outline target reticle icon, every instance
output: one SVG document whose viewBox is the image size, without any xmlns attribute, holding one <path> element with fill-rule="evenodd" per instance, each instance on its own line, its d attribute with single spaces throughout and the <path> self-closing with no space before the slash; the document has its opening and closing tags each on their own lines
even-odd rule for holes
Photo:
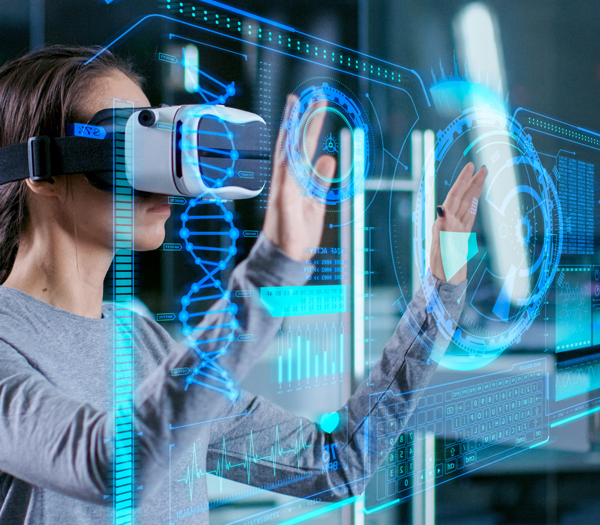
<svg viewBox="0 0 600 525">
<path fill-rule="evenodd" d="M 315 198 L 321 203 L 334 205 L 346 200 L 363 190 L 365 179 L 370 176 L 372 169 L 370 127 L 358 102 L 348 89 L 331 79 L 302 88 L 299 97 L 292 109 L 288 121 L 284 123 L 287 131 L 287 138 L 284 146 L 289 161 L 288 166 L 307 196 Z M 317 149 L 317 155 L 328 154 L 337 158 L 338 172 L 333 179 L 321 174 L 315 167 L 308 143 L 307 136 L 317 116 L 323 117 L 325 112 L 324 123 Z M 341 147 L 340 134 L 343 129 L 348 129 L 350 140 L 349 165 L 341 167 Z"/>
<path fill-rule="evenodd" d="M 220 271 L 224 270 L 237 252 L 236 241 L 239 236 L 239 231 L 233 224 L 233 214 L 225 208 L 221 199 L 215 197 L 213 193 L 209 192 L 189 201 L 186 211 L 181 215 L 182 225 L 179 234 L 185 242 L 185 248 L 195 263 L 203 272 L 202 278 L 192 284 L 187 294 L 182 297 L 179 318 L 183 325 L 183 334 L 187 338 L 189 346 L 197 352 L 202 361 L 187 377 L 186 388 L 193 384 L 202 385 L 222 392 L 234 400 L 238 393 L 227 373 L 217 362 L 218 358 L 225 353 L 234 339 L 238 323 L 236 319 L 237 305 L 231 301 L 230 292 L 223 288 L 221 281 L 217 277 Z M 209 313 L 210 307 L 219 299 L 225 303 L 220 309 L 221 319 L 219 326 L 198 326 L 200 320 Z M 217 246 L 208 242 L 209 237 L 216 237 L 220 240 Z M 216 231 L 210 229 L 220 222 L 222 227 Z"/>
<path fill-rule="evenodd" d="M 431 353 L 446 367 L 463 370 L 478 368 L 487 364 L 510 346 L 519 342 L 540 312 L 544 299 L 556 273 L 562 249 L 562 214 L 555 185 L 542 165 L 530 137 L 518 122 L 501 112 L 485 107 L 467 109 L 443 131 L 438 133 L 434 154 L 428 159 L 423 173 L 429 173 L 434 161 L 435 175 L 434 180 L 423 176 L 413 217 L 413 241 L 414 267 L 418 268 L 420 282 L 426 297 L 431 297 L 429 305 L 441 336 L 452 342 L 445 354 Z M 468 266 L 468 284 L 465 292 L 456 302 L 464 304 L 461 319 L 453 319 L 445 304 L 441 300 L 432 280 L 424 271 L 425 248 L 427 236 L 423 223 L 424 210 L 432 210 L 443 201 L 461 171 L 472 157 L 478 165 L 487 164 L 488 174 L 478 205 L 478 222 L 481 226 L 477 241 L 478 247 Z M 434 188 L 442 194 L 434 197 Z M 435 350 L 435 342 L 429 341 L 431 348 Z"/>
</svg>

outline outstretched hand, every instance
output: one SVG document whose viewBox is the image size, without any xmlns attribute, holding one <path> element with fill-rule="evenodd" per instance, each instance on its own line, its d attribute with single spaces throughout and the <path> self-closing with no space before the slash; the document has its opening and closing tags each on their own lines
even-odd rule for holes
<svg viewBox="0 0 600 525">
<path fill-rule="evenodd" d="M 431 273 L 441 281 L 447 281 L 442 262 L 440 242 L 440 231 L 470 233 L 475 220 L 478 204 L 478 200 L 481 194 L 484 182 L 488 172 L 485 165 L 480 168 L 474 176 L 474 164 L 470 161 L 463 169 L 448 194 L 442 206 L 443 216 L 440 212 L 433 226 L 431 253 Z M 452 284 L 457 284 L 465 280 L 467 276 L 467 266 L 466 264 L 448 281 Z"/>
<path fill-rule="evenodd" d="M 287 102 L 282 123 L 278 136 L 275 150 L 270 192 L 263 230 L 267 237 L 289 257 L 298 261 L 306 259 L 306 248 L 320 246 L 326 207 L 314 198 L 303 196 L 288 171 L 289 161 L 286 150 L 287 131 L 285 125 L 297 100 L 296 96 L 289 96 Z M 306 135 L 309 158 L 313 156 L 317 147 L 325 113 L 320 111 L 313 119 Z M 333 178 L 336 168 L 336 161 L 330 155 L 321 155 L 315 163 L 315 170 L 329 179 Z"/>
</svg>

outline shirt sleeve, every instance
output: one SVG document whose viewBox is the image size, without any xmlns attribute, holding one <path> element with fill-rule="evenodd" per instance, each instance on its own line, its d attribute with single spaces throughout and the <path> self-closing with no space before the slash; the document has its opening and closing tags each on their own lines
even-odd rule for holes
<svg viewBox="0 0 600 525">
<path fill-rule="evenodd" d="M 34 485 L 98 504 L 108 504 L 103 495 L 112 493 L 107 478 L 113 463 L 114 412 L 97 409 L 89 404 L 64 394 L 30 364 L 20 351 L 0 336 L 0 470 Z M 136 438 L 136 480 L 146 488 L 137 499 L 142 500 L 152 496 L 153 490 L 159 486 L 168 470 L 169 444 L 176 442 L 183 445 L 192 442 L 196 436 L 195 427 L 179 429 L 176 436 L 172 427 L 182 427 L 188 423 L 210 420 L 232 403 L 219 389 L 197 384 L 188 385 L 184 377 L 173 377 L 170 369 L 187 367 L 191 370 L 203 363 L 197 351 L 184 346 L 178 346 L 173 342 L 175 348 L 136 390 L 133 409 Z M 248 258 L 233 271 L 228 291 L 245 290 L 252 292 L 239 303 L 236 318 L 241 332 L 257 334 L 253 341 L 241 343 L 232 342 L 225 353 L 219 355 L 215 362 L 237 382 L 245 376 L 276 333 L 282 319 L 272 317 L 257 299 L 260 286 L 300 285 L 305 282 L 304 264 L 291 260 L 262 234 Z M 202 336 L 218 339 L 226 329 L 220 326 L 225 300 L 219 300 L 201 323 L 212 328 Z M 207 344 L 207 352 L 216 347 L 217 342 Z"/>
<path fill-rule="evenodd" d="M 372 395 L 392 390 L 401 394 L 398 401 L 416 401 L 422 393 L 418 391 L 427 386 L 438 365 L 431 352 L 434 343 L 437 360 L 443 354 L 456 327 L 455 321 L 449 335 L 446 326 L 439 329 L 430 307 L 431 302 L 441 300 L 446 307 L 451 319 L 458 320 L 463 309 L 457 300 L 466 288 L 466 282 L 456 285 L 441 282 L 429 274 L 427 278 L 433 283 L 435 297 L 426 298 L 422 290 L 417 292 L 384 349 L 382 359 L 373 367 L 369 383 L 363 382 L 338 413 L 340 423 L 332 433 L 326 433 L 316 424 L 308 419 L 295 416 L 262 397 L 245 393 L 237 406 L 230 409 L 230 413 L 248 413 L 242 418 L 225 419 L 213 424 L 207 460 L 207 471 L 217 471 L 217 462 L 229 461 L 233 464 L 251 460 L 251 476 L 247 477 L 246 469 L 234 468 L 227 471 L 227 478 L 298 497 L 308 497 L 326 490 L 333 495 L 332 500 L 358 495 L 364 490 L 369 478 L 367 464 L 377 453 L 377 429 L 367 423 L 370 413 L 378 409 L 380 396 Z M 333 458 L 334 453 L 339 464 L 335 470 L 323 469 Z"/>
</svg>

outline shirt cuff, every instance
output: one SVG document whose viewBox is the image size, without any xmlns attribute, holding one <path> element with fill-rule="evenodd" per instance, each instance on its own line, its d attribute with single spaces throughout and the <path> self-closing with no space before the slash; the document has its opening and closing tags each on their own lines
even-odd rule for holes
<svg viewBox="0 0 600 525">
<path fill-rule="evenodd" d="M 468 281 L 465 280 L 457 284 L 452 284 L 442 281 L 434 276 L 428 268 L 428 273 L 427 278 L 430 279 L 442 302 L 457 324 L 463 309 L 463 305 L 461 299 L 467 286 Z"/>
</svg>

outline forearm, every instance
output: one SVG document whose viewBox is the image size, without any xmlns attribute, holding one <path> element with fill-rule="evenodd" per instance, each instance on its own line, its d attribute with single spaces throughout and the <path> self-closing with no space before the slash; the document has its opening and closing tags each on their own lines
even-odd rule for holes
<svg viewBox="0 0 600 525">
<path fill-rule="evenodd" d="M 305 281 L 304 265 L 289 258 L 269 241 L 265 236 L 261 235 L 249 257 L 235 269 L 230 278 L 228 296 L 218 301 L 204 318 L 200 327 L 209 327 L 202 332 L 202 337 L 207 343 L 170 355 L 149 381 L 145 381 L 139 397 L 138 410 L 139 427 L 143 432 L 144 448 L 148 447 L 147 476 L 151 482 L 166 466 L 168 445 L 176 441 L 183 446 L 197 437 L 196 429 L 185 426 L 195 422 L 212 420 L 223 414 L 236 398 L 239 383 L 251 369 L 276 334 L 283 319 L 271 316 L 260 300 L 260 287 L 303 285 Z M 183 377 L 173 377 L 169 371 L 174 368 L 187 368 L 197 372 L 192 383 Z M 223 340 L 231 333 L 231 304 L 235 304 L 235 336 L 225 344 Z M 179 427 L 175 436 L 172 427 Z M 249 334 L 253 337 L 240 337 Z"/>
<path fill-rule="evenodd" d="M 113 461 L 115 415 L 110 411 L 102 410 L 63 393 L 38 371 L 9 343 L 2 343 L 3 358 L 0 366 L 0 469 L 33 485 L 51 489 L 76 498 L 100 504 L 112 504 L 104 496 L 112 492 L 108 480 Z M 197 384 L 189 384 L 184 376 L 173 376 L 171 370 L 178 368 L 194 369 L 202 364 L 202 358 L 195 349 L 175 345 L 174 349 L 152 373 L 136 389 L 134 403 L 128 406 L 126 401 L 118 408 L 122 412 L 133 410 L 134 427 L 129 431 L 135 438 L 136 482 L 145 487 L 136 500 L 150 497 L 153 491 L 163 480 L 168 467 L 169 446 L 174 443 L 185 445 L 197 437 L 198 426 L 184 426 L 213 419 L 231 407 L 231 400 L 220 390 Z M 216 356 L 216 364 L 236 380 L 241 380 L 267 346 L 267 341 L 278 328 L 282 319 L 273 318 L 259 302 L 254 302 L 260 287 L 298 284 L 298 277 L 304 278 L 301 264 L 288 259 L 265 240 L 258 242 L 253 254 L 233 272 L 230 290 L 249 290 L 251 294 L 239 308 L 239 333 L 255 333 L 253 342 L 232 341 L 225 354 Z M 204 322 L 208 326 L 222 324 L 215 312 L 222 308 L 217 304 Z M 166 335 L 155 344 L 174 345 Z M 209 342 L 206 346 L 214 349 L 219 342 Z"/>
<path fill-rule="evenodd" d="M 259 486 L 282 483 L 271 490 L 306 497 L 324 490 L 332 492 L 336 498 L 361 493 L 367 481 L 365 466 L 372 454 L 377 454 L 377 429 L 364 424 L 370 413 L 377 410 L 379 403 L 377 394 L 392 391 L 406 401 L 415 400 L 420 396 L 419 390 L 426 387 L 437 366 L 437 362 L 431 358 L 431 343 L 436 344 L 436 352 L 443 352 L 450 342 L 440 332 L 432 315 L 427 308 L 427 300 L 420 290 L 414 298 L 384 350 L 382 358 L 372 369 L 369 383 L 363 383 L 338 413 L 341 421 L 336 430 L 330 434 L 324 432 L 315 424 L 304 418 L 298 418 L 260 397 L 245 397 L 244 402 L 248 413 L 242 424 L 229 428 L 226 423 L 214 427 L 208 455 L 209 466 L 221 459 L 223 434 L 227 443 L 227 456 L 233 460 L 244 458 L 249 446 L 249 435 L 252 430 L 252 443 L 257 456 L 252 465 L 251 484 Z M 462 309 L 456 301 L 464 289 L 464 284 L 456 286 L 434 281 L 438 296 L 447 306 L 452 318 L 457 320 Z M 228 477 L 247 482 L 243 469 L 232 469 L 227 473 Z M 337 454 L 335 468 L 330 468 L 328 462 L 334 463 L 332 444 Z M 305 476 L 288 484 L 284 480 L 297 475 Z M 270 453 L 276 435 L 278 440 L 274 455 Z M 285 451 L 298 450 L 298 453 L 277 453 L 277 448 Z"/>
</svg>

